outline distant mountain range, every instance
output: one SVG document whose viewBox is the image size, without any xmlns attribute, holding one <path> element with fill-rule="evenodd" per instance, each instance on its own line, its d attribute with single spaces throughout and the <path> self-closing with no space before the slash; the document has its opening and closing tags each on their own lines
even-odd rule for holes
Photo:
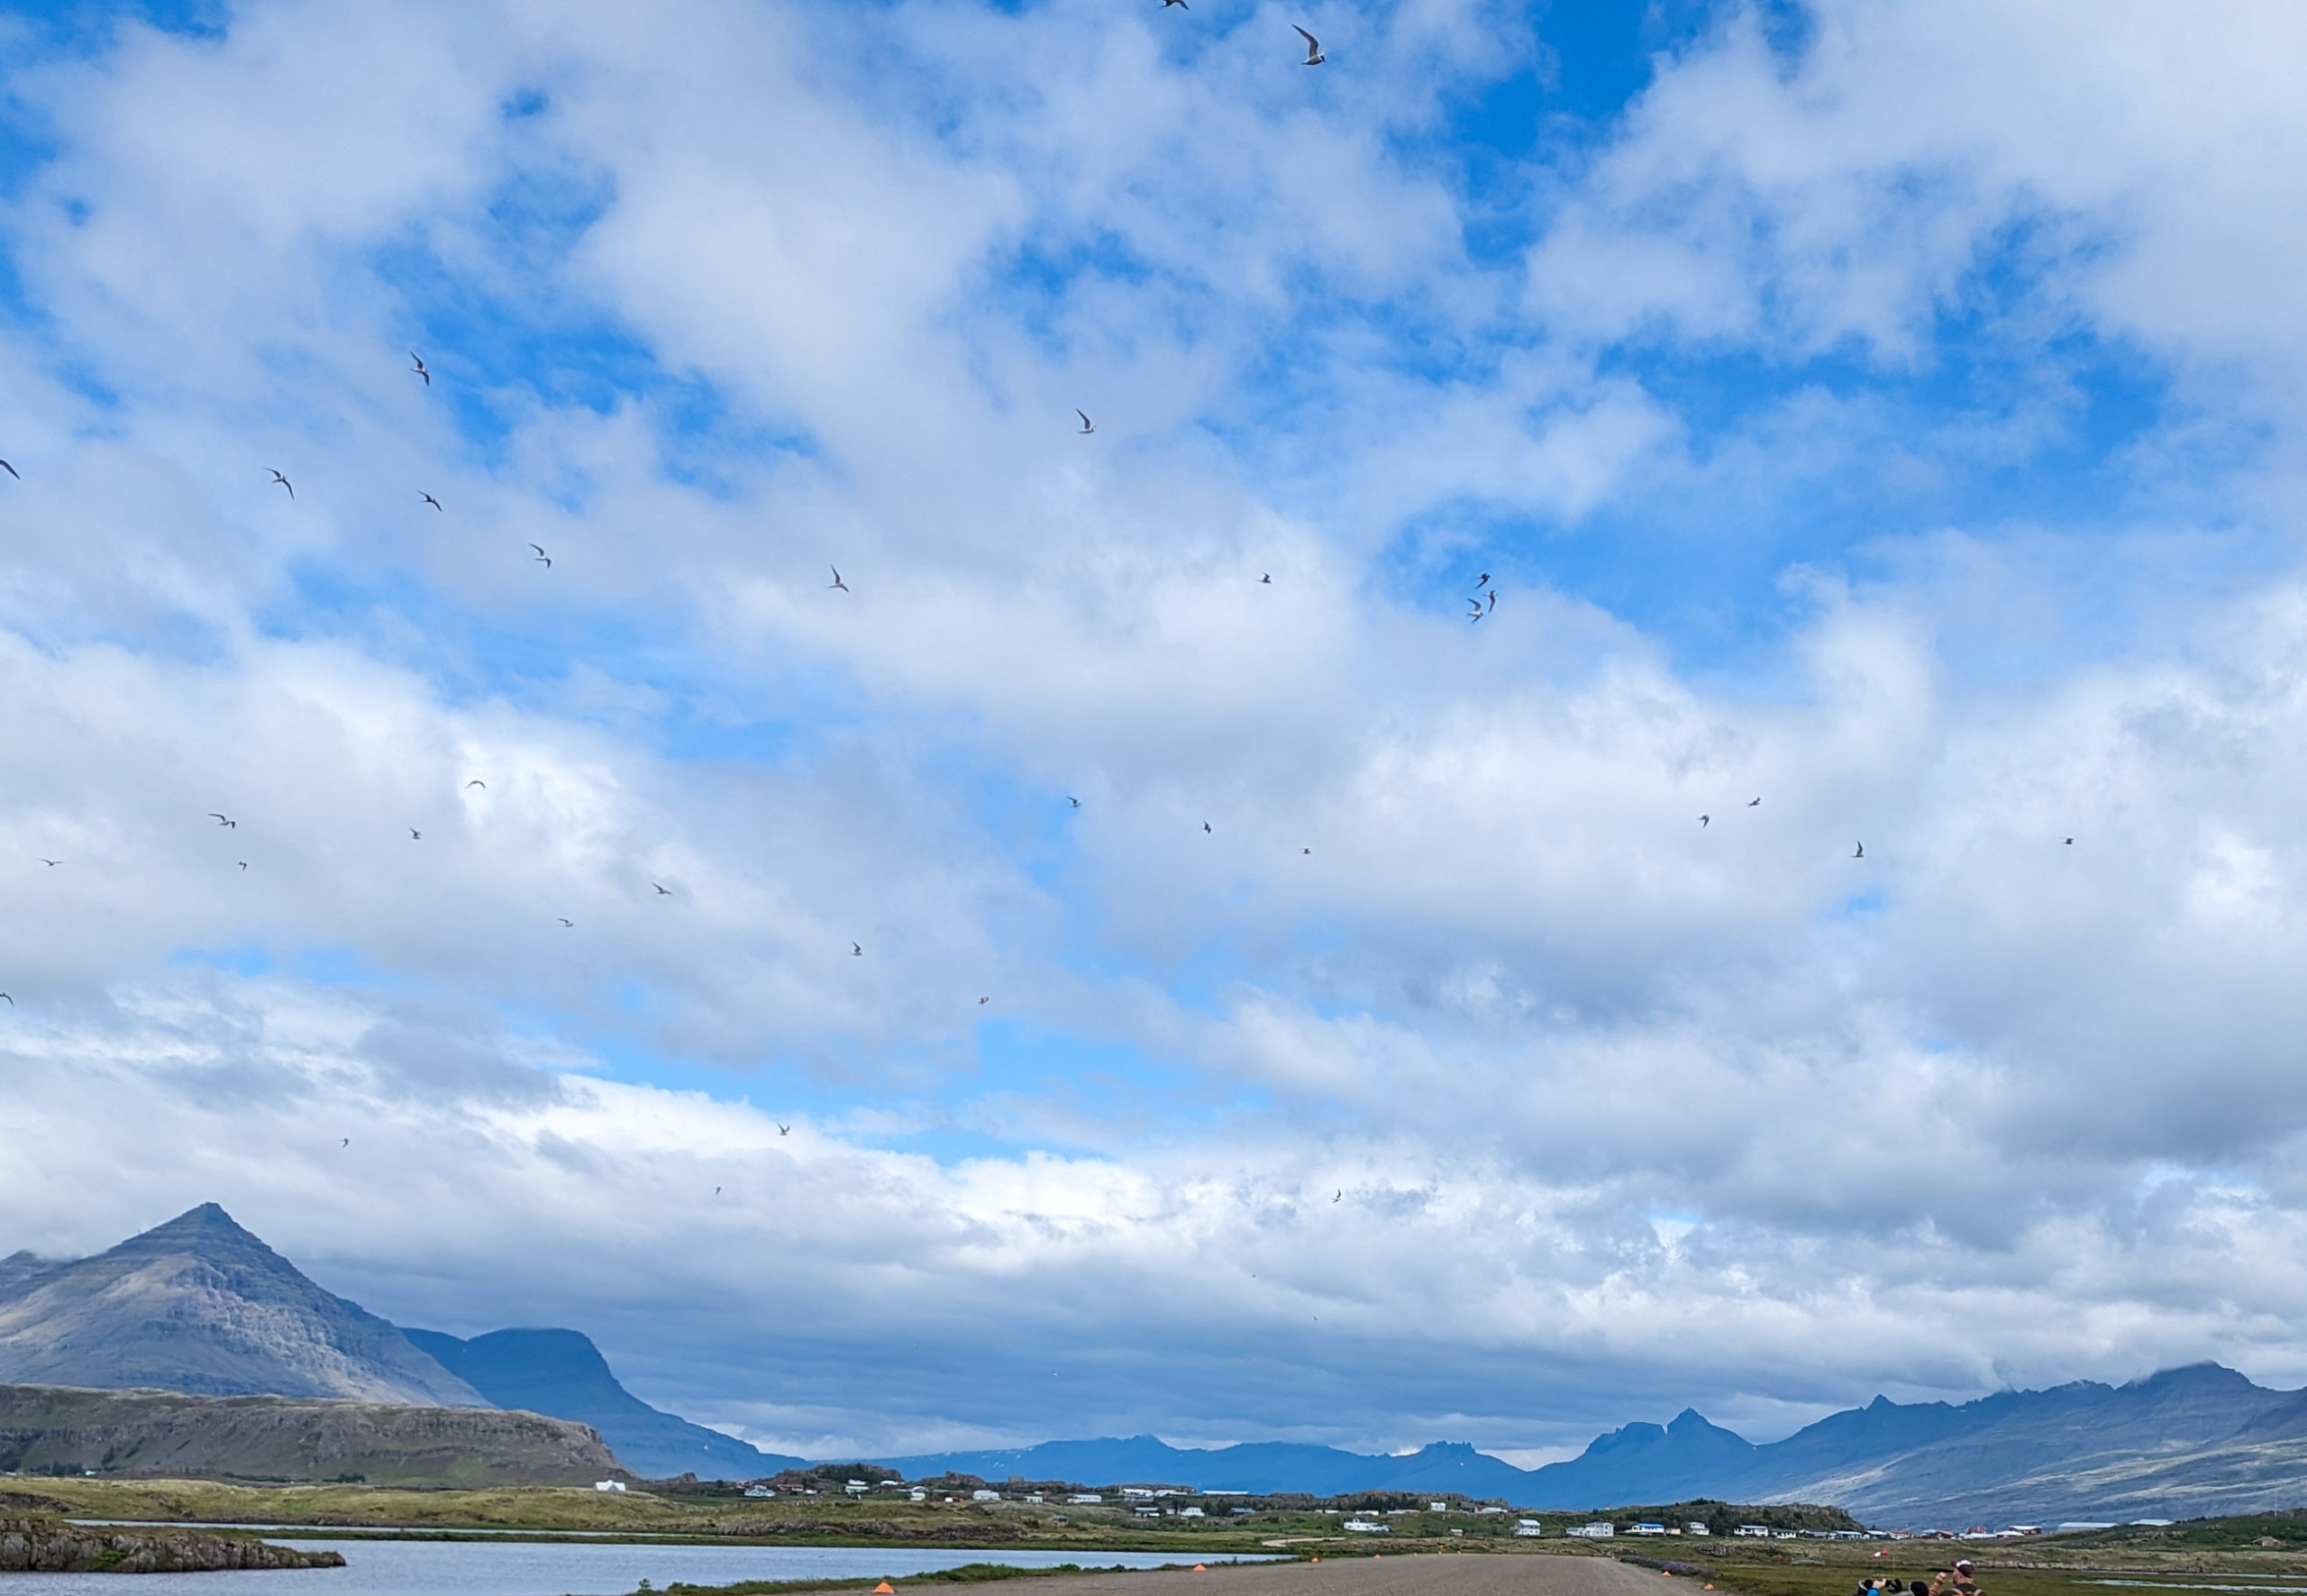
<svg viewBox="0 0 2307 1596">
<path fill-rule="evenodd" d="M 147 1388 L 200 1395 L 347 1399 L 399 1406 L 517 1409 L 592 1427 L 625 1468 L 643 1477 L 751 1478 L 798 1464 L 652 1408 L 623 1389 L 591 1341 L 573 1329 L 513 1329 L 465 1340 L 433 1331 L 401 1329 L 316 1285 L 214 1203 L 205 1204 L 92 1258 L 54 1263 L 21 1252 L 0 1260 L 0 1383 L 109 1389 Z M 183 1424 L 221 1424 L 215 1412 L 187 1407 Z M 187 1442 L 178 1455 L 203 1455 Z"/>
<path fill-rule="evenodd" d="M 406 1338 L 499 1408 L 522 1409 L 584 1423 L 597 1430 L 627 1468 L 647 1478 L 668 1478 L 693 1473 L 702 1479 L 751 1479 L 804 1464 L 801 1458 L 763 1453 L 748 1444 L 652 1408 L 624 1389 L 588 1337 L 570 1329 L 506 1329 L 467 1340 L 428 1330 L 404 1328 Z"/>
<path fill-rule="evenodd" d="M 914 1477 L 953 1471 L 998 1481 L 1010 1476 L 1327 1495 L 1357 1491 L 1454 1491 L 1538 1509 L 1577 1510 L 1706 1497 L 1732 1502 L 1831 1502 L 1877 1526 L 1965 1528 L 1978 1523 L 2230 1513 L 2307 1506 L 2307 1391 L 2271 1391 L 2217 1364 L 2174 1369 L 2118 1387 L 2084 1381 L 2041 1391 L 2007 1391 L 1962 1404 L 1896 1404 L 1885 1399 L 1828 1417 L 1779 1442 L 1757 1446 L 1687 1409 L 1666 1427 L 1637 1422 L 1598 1437 L 1578 1458 L 1525 1471 L 1462 1445 L 1437 1444 L 1402 1456 L 1375 1456 L 1300 1444 L 1255 1444 L 1206 1450 L 1173 1448 L 1150 1436 L 876 1460 Z"/>
</svg>

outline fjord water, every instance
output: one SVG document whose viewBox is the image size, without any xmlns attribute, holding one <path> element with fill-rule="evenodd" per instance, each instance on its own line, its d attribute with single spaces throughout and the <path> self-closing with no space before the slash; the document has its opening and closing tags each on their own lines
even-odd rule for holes
<svg viewBox="0 0 2307 1596">
<path fill-rule="evenodd" d="M 743 1581 L 888 1576 L 895 1579 L 975 1562 L 1043 1568 L 1067 1563 L 1149 1569 L 1181 1561 L 1180 1554 L 905 1549 L 879 1547 L 679 1546 L 582 1543 L 394 1541 L 267 1537 L 275 1543 L 306 1550 L 336 1550 L 347 1559 L 344 1568 L 142 1574 L 10 1574 L 4 1583 L 8 1596 L 52 1591 L 121 1591 L 124 1577 L 134 1596 L 625 1596 L 645 1580 L 660 1590 L 675 1582 L 711 1586 Z M 1205 1562 L 1267 1560 L 1203 1557 Z"/>
</svg>

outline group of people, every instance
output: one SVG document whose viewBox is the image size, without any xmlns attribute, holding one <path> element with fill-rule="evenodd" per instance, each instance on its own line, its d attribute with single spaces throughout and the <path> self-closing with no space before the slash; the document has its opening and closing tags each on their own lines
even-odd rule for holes
<svg viewBox="0 0 2307 1596">
<path fill-rule="evenodd" d="M 1855 1596 L 1981 1596 L 1981 1588 L 1975 1582 L 1974 1567 L 1968 1559 L 1956 1559 L 1950 1568 L 1938 1572 L 1928 1584 L 1919 1579 L 1905 1582 L 1889 1576 L 1871 1577 L 1863 1582 Z"/>
</svg>

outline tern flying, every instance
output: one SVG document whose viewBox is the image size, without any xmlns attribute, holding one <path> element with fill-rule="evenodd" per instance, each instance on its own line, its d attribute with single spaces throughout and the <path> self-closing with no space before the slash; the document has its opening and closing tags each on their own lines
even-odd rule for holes
<svg viewBox="0 0 2307 1596">
<path fill-rule="evenodd" d="M 1486 588 L 1491 580 L 1491 573 L 1484 572 L 1477 579 L 1476 587 L 1478 590 Z"/>
<path fill-rule="evenodd" d="M 670 896 L 673 895 L 670 890 L 652 881 L 652 885 L 657 894 Z"/>
<path fill-rule="evenodd" d="M 287 492 L 293 502 L 295 498 L 293 486 L 282 473 L 276 470 L 272 470 L 270 474 L 273 481 L 283 487 Z"/>
<path fill-rule="evenodd" d="M 1470 600 L 1471 609 L 1470 622 L 1478 622 L 1483 616 L 1485 612 L 1480 598 Z"/>
<path fill-rule="evenodd" d="M 1710 814 L 1703 814 L 1700 816 L 1702 829 L 1710 824 Z"/>
<path fill-rule="evenodd" d="M 1070 806 L 1074 808 L 1078 808 L 1081 806 L 1079 798 L 1069 796 L 1068 801 Z"/>
<path fill-rule="evenodd" d="M 5 460 L 0 460 L 0 470 L 5 470 L 12 478 L 21 480 L 20 475 L 13 466 Z"/>
<path fill-rule="evenodd" d="M 1265 585 L 1270 585 L 1272 579 L 1270 573 L 1262 574 L 1261 582 Z"/>
<path fill-rule="evenodd" d="M 1864 851 L 1863 841 L 1856 844 L 1853 859 L 1864 858 Z"/>
<path fill-rule="evenodd" d="M 1334 1193 L 1333 1201 L 1335 1203 L 1342 1201 L 1342 1188 Z"/>
<path fill-rule="evenodd" d="M 15 1007 L 14 999 L 5 992 L 0 992 L 0 999 L 5 999 L 11 1008 Z"/>
<path fill-rule="evenodd" d="M 476 787 L 479 787 L 486 790 L 486 784 L 484 780 L 475 779 L 468 781 L 466 785 L 467 789 Z"/>
<path fill-rule="evenodd" d="M 1077 408 L 1077 415 L 1083 424 L 1080 431 L 1080 435 L 1090 435 L 1095 432 L 1094 424 L 1085 413 Z"/>
<path fill-rule="evenodd" d="M 829 588 L 837 588 L 845 592 L 853 591 L 847 588 L 839 572 L 837 567 L 828 566 L 833 575 L 834 579 L 829 585 Z"/>
<path fill-rule="evenodd" d="M 431 375 L 423 359 L 412 351 L 413 371 L 424 378 L 425 386 L 429 388 L 431 380 Z"/>
<path fill-rule="evenodd" d="M 528 544 L 535 552 L 534 562 L 545 563 L 550 570 L 553 562 L 542 547 L 532 543 Z"/>
<path fill-rule="evenodd" d="M 1293 25 L 1294 29 L 1306 40 L 1308 50 L 1307 59 L 1302 64 L 1309 67 L 1318 66 L 1327 60 L 1316 37 L 1302 28 Z"/>
<path fill-rule="evenodd" d="M 1204 828 L 1206 834 L 1211 833 L 1212 829 L 1208 822 L 1204 822 Z"/>
<path fill-rule="evenodd" d="M 782 1136 L 789 1135 L 790 1126 L 783 1124 L 778 1124 L 779 1134 Z"/>
<path fill-rule="evenodd" d="M 853 955 L 862 957 L 862 945 L 853 941 Z"/>
<path fill-rule="evenodd" d="M 565 928 L 573 928 L 573 922 L 566 917 L 555 917 Z"/>
<path fill-rule="evenodd" d="M 236 828 L 237 823 L 224 816 L 215 812 L 207 812 L 211 817 L 216 819 L 222 826 Z"/>
<path fill-rule="evenodd" d="M 341 1138 L 341 1147 L 349 1147 L 349 1137 Z"/>
<path fill-rule="evenodd" d="M 1750 801 L 1746 807 L 1758 807 L 1763 799 L 1759 797 Z"/>
<path fill-rule="evenodd" d="M 978 1000 L 979 1006 L 984 1006 L 989 1003 L 989 997 L 982 996 Z"/>
<path fill-rule="evenodd" d="M 46 866 L 54 867 L 59 865 L 63 862 L 57 860 L 43 858 L 40 861 Z"/>
<path fill-rule="evenodd" d="M 408 828 L 412 840 L 422 840 L 422 834 L 420 831 L 415 828 Z"/>
<path fill-rule="evenodd" d="M 421 493 L 422 501 L 430 505 L 438 511 L 442 511 L 443 507 L 434 497 L 428 493 Z"/>
<path fill-rule="evenodd" d="M 247 862 L 236 862 L 240 869 L 244 871 L 250 867 Z"/>
</svg>

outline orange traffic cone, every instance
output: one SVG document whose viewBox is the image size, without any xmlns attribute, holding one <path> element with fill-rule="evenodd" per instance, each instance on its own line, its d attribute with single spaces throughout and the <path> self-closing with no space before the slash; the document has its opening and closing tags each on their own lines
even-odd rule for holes
<svg viewBox="0 0 2307 1596">
<path fill-rule="evenodd" d="M 1205 1564 L 1198 1564 L 1193 1566 L 1192 1572 L 1199 1573 L 1203 1573 L 1207 1571 Z"/>
<path fill-rule="evenodd" d="M 895 1589 L 887 1580 L 883 1580 L 874 1587 L 871 1596 L 895 1596 Z"/>
</svg>

